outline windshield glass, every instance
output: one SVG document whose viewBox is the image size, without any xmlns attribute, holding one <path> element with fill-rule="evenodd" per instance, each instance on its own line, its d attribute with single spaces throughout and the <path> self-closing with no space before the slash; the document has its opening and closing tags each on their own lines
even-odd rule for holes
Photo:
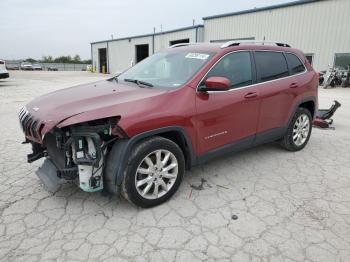
<svg viewBox="0 0 350 262">
<path fill-rule="evenodd" d="M 190 52 L 180 52 L 158 53 L 142 61 L 124 73 L 118 76 L 118 80 L 121 80 L 131 82 L 131 80 L 148 83 L 149 86 L 152 86 L 167 89 L 173 89 L 183 85 L 189 80 L 209 61 L 213 54 L 209 53 L 200 53 Z"/>
</svg>

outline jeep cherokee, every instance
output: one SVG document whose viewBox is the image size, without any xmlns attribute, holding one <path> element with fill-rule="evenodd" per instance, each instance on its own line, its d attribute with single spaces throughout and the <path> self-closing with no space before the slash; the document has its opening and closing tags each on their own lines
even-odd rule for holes
<svg viewBox="0 0 350 262">
<path fill-rule="evenodd" d="M 107 80 L 57 91 L 37 98 L 21 109 L 19 117 L 25 136 L 25 142 L 31 143 L 33 152 L 28 155 L 28 163 L 45 156 L 43 164 L 36 173 L 51 192 L 57 191 L 62 181 L 72 180 L 77 182 L 82 190 L 89 192 L 104 190 L 114 194 L 121 192 L 126 199 L 140 207 L 150 207 L 162 203 L 171 197 L 179 187 L 185 171 L 214 157 L 269 142 L 278 141 L 286 150 L 295 151 L 303 149 L 308 142 L 312 128 L 312 120 L 317 109 L 317 75 L 301 51 L 281 43 L 248 43 L 228 42 L 224 44 L 177 44 L 144 60 L 120 75 Z"/>
</svg>

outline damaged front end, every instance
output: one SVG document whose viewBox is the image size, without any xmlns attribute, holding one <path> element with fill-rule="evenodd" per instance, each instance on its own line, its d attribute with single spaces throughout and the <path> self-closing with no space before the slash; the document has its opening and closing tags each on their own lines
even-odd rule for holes
<svg viewBox="0 0 350 262">
<path fill-rule="evenodd" d="M 59 188 L 61 183 L 65 181 L 76 181 L 81 189 L 87 192 L 93 192 L 100 191 L 104 188 L 103 177 L 103 173 L 106 160 L 106 156 L 113 142 L 119 139 L 125 138 L 126 134 L 121 130 L 117 124 L 120 118 L 118 117 L 96 120 L 77 124 L 61 128 L 55 127 L 42 138 L 42 141 L 38 140 L 39 136 L 33 137 L 30 124 L 20 117 L 20 121 L 26 136 L 26 143 L 31 143 L 33 152 L 26 157 L 29 163 L 46 156 L 46 158 L 43 164 L 36 173 L 50 192 L 56 192 Z"/>
</svg>

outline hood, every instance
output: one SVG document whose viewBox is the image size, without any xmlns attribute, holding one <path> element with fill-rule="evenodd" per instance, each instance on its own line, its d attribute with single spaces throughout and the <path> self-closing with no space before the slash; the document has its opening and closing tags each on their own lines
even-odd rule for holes
<svg viewBox="0 0 350 262">
<path fill-rule="evenodd" d="M 142 107 L 152 104 L 152 98 L 166 93 L 168 91 L 151 88 L 141 88 L 135 84 L 122 84 L 112 80 L 105 80 L 99 82 L 81 85 L 56 91 L 42 96 L 35 99 L 26 105 L 26 109 L 33 115 L 33 117 L 42 121 L 45 125 L 43 133 L 47 133 L 50 129 L 64 121 L 65 124 L 58 127 L 61 127 L 76 123 L 65 120 L 75 116 L 74 121 L 79 124 L 77 116 L 82 115 L 81 122 L 103 118 L 122 115 L 137 108 L 143 111 Z"/>
</svg>

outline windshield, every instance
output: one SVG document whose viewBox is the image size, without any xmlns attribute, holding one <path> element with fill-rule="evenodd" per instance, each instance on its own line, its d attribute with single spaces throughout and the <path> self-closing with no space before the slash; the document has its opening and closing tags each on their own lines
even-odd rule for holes
<svg viewBox="0 0 350 262">
<path fill-rule="evenodd" d="M 183 85 L 189 80 L 209 61 L 213 54 L 211 53 L 196 53 L 186 51 L 188 52 L 180 52 L 158 53 L 142 61 L 124 73 L 118 76 L 118 80 L 143 84 L 141 82 L 147 83 L 150 88 L 152 86 L 167 89 L 173 89 Z"/>
</svg>

